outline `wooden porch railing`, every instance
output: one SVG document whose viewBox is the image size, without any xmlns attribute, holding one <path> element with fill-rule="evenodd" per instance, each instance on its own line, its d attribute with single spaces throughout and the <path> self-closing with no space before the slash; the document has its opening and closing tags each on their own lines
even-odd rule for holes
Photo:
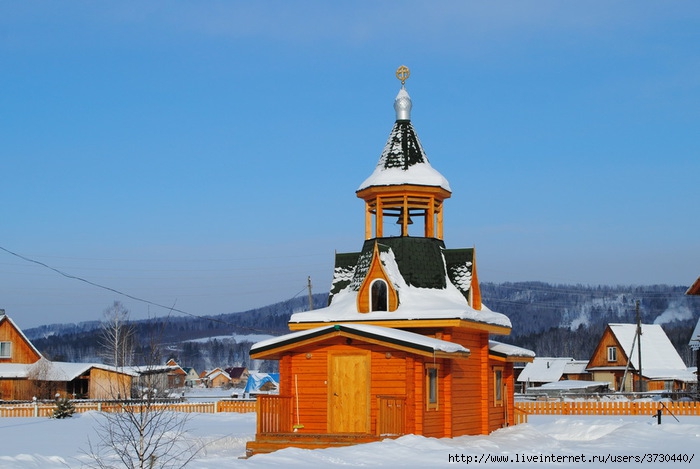
<svg viewBox="0 0 700 469">
<path fill-rule="evenodd" d="M 257 434 L 274 433 L 292 433 L 293 412 L 291 396 L 267 395 L 260 395 L 257 399 Z"/>
<path fill-rule="evenodd" d="M 391 436 L 402 435 L 406 433 L 405 424 L 405 397 L 389 396 L 377 396 L 378 402 L 378 408 L 377 427 L 376 431 L 378 436 Z"/>
</svg>

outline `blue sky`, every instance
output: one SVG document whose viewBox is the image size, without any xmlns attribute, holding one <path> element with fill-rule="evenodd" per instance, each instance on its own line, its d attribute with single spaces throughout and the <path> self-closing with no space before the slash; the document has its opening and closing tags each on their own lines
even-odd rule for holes
<svg viewBox="0 0 700 469">
<path fill-rule="evenodd" d="M 353 193 L 375 166 L 394 121 L 393 100 L 400 86 L 393 72 L 403 63 L 412 69 L 406 87 L 413 100 L 412 120 L 432 165 L 449 180 L 454 195 L 446 202 L 445 240 L 448 247 L 477 247 L 479 279 L 492 282 L 535 280 L 557 283 L 690 285 L 700 273 L 700 219 L 694 211 L 700 171 L 700 3 L 688 1 L 309 2 L 1 2 L 0 6 L 0 221 L 0 247 L 97 284 L 201 316 L 239 311 L 302 295 L 309 275 L 316 293 L 329 290 L 334 253 L 361 249 L 364 232 L 363 204 Z M 0 250 L 0 304 L 22 327 L 97 319 L 114 300 L 121 300 L 137 318 L 167 314 L 163 308 L 125 298 Z"/>
</svg>

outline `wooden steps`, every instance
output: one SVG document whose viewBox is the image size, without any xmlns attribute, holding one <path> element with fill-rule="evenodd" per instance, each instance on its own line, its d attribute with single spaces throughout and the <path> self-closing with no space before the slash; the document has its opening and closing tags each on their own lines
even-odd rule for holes
<svg viewBox="0 0 700 469">
<path fill-rule="evenodd" d="M 387 437 L 379 437 L 375 435 L 362 433 L 338 434 L 285 433 L 269 433 L 262 435 L 256 435 L 256 439 L 247 443 L 246 448 L 246 458 L 256 454 L 273 452 L 288 447 L 293 447 L 305 449 L 318 449 L 322 448 L 346 446 L 377 441 Z"/>
</svg>

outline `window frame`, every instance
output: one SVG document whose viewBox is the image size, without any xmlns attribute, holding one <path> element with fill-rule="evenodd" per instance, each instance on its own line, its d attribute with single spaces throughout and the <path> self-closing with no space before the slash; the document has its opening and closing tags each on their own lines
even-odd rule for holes
<svg viewBox="0 0 700 469">
<path fill-rule="evenodd" d="M 610 362 L 617 362 L 617 347 L 615 346 L 608 346 L 607 349 L 607 361 Z"/>
<path fill-rule="evenodd" d="M 0 359 L 5 359 L 12 358 L 12 342 L 10 341 L 0 341 Z M 6 350 L 5 354 L 2 350 Z"/>
<path fill-rule="evenodd" d="M 370 312 L 385 312 L 389 310 L 389 291 L 388 284 L 383 278 L 378 278 L 373 280 L 370 284 L 369 293 L 369 308 Z M 384 286 L 383 287 L 383 298 L 381 298 L 381 292 L 378 292 L 376 300 L 375 297 L 375 287 L 380 285 Z M 377 306 L 383 306 L 385 309 L 378 309 Z M 379 300 L 383 300 L 383 304 L 379 305 Z"/>
<path fill-rule="evenodd" d="M 494 366 L 493 369 L 494 395 L 494 407 L 502 407 L 504 404 L 504 367 L 500 366 Z"/>
<path fill-rule="evenodd" d="M 440 365 L 435 363 L 427 363 L 425 366 L 425 394 L 426 410 L 433 410 L 437 411 L 439 408 L 439 373 Z"/>
</svg>

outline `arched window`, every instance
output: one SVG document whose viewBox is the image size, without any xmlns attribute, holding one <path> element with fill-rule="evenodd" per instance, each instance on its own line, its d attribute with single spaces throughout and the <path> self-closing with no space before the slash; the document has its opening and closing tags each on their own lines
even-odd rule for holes
<svg viewBox="0 0 700 469">
<path fill-rule="evenodd" d="M 388 311 L 388 290 L 387 283 L 381 279 L 377 279 L 372 282 L 370 290 L 371 294 L 370 301 L 370 311 Z"/>
</svg>

